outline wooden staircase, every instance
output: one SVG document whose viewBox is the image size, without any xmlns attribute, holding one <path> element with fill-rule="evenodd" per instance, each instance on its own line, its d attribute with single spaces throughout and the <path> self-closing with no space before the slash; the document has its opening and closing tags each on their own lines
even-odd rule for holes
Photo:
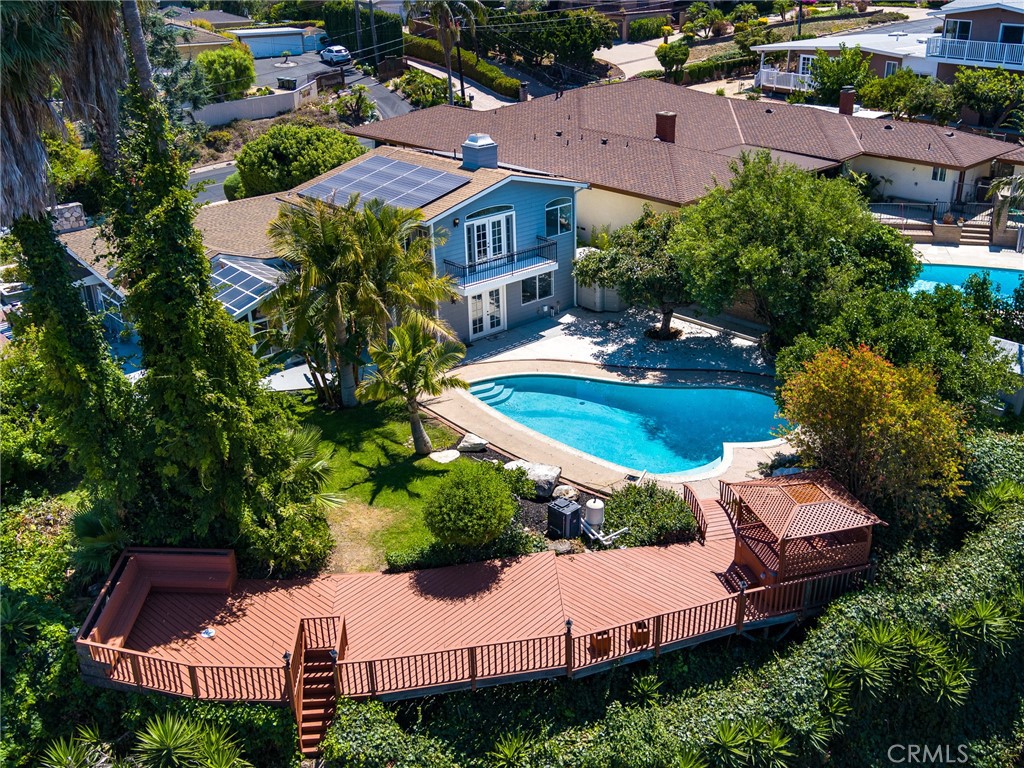
<svg viewBox="0 0 1024 768">
<path fill-rule="evenodd" d="M 304 756 L 315 757 L 319 751 L 319 746 L 335 713 L 337 699 L 334 676 L 335 662 L 328 649 L 310 649 L 305 651 L 302 669 L 302 697 L 301 720 L 298 724 L 301 751 Z"/>
</svg>

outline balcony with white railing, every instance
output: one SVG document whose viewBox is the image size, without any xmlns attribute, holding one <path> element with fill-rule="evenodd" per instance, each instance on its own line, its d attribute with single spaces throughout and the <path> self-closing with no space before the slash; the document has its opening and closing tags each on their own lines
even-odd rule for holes
<svg viewBox="0 0 1024 768">
<path fill-rule="evenodd" d="M 444 272 L 454 278 L 460 292 L 469 287 L 497 280 L 504 282 L 523 279 L 539 272 L 550 271 L 558 268 L 557 245 L 555 241 L 545 238 L 537 238 L 542 241 L 534 246 L 484 259 L 477 259 L 468 263 L 459 263 L 444 259 Z"/>
<path fill-rule="evenodd" d="M 814 84 L 810 75 L 793 72 L 788 72 L 772 68 L 761 68 L 755 79 L 755 86 L 774 90 L 805 91 L 813 90 Z"/>
<path fill-rule="evenodd" d="M 1024 66 L 1024 44 L 1012 44 L 973 40 L 963 40 L 941 37 L 933 37 L 926 41 L 926 56 L 982 66 Z"/>
</svg>

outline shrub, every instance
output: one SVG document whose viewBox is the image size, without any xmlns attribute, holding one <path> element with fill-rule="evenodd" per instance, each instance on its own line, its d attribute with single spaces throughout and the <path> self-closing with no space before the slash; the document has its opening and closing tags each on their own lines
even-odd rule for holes
<svg viewBox="0 0 1024 768">
<path fill-rule="evenodd" d="M 653 69 L 649 70 L 645 70 L 640 72 L 635 75 L 637 77 L 649 79 L 659 79 L 665 76 L 665 71 L 661 69 Z"/>
<path fill-rule="evenodd" d="M 974 487 L 983 488 L 1003 480 L 1020 481 L 1024 476 L 1024 433 L 1013 434 L 984 429 L 972 435 L 966 440 L 967 459 L 965 469 L 965 477 Z"/>
<path fill-rule="evenodd" d="M 290 504 L 271 513 L 243 528 L 243 550 L 239 553 L 240 569 L 262 576 L 292 577 L 315 574 L 325 566 L 333 549 L 334 544 L 324 510 L 314 504 Z M 260 567 L 269 566 L 269 573 L 253 573 L 257 563 Z"/>
<path fill-rule="evenodd" d="M 253 85 L 256 79 L 253 56 L 247 47 L 236 42 L 215 50 L 203 51 L 196 57 L 196 65 L 204 77 L 207 85 L 215 100 L 226 101 L 241 99 Z"/>
<path fill-rule="evenodd" d="M 321 754 L 325 768 L 342 768 L 348 766 L 359 766 L 363 768 L 454 768 L 456 762 L 437 741 L 423 736 L 407 734 L 396 722 L 394 713 L 377 701 L 358 703 L 348 699 L 338 700 L 334 719 L 321 745 Z"/>
<path fill-rule="evenodd" d="M 697 527 L 691 510 L 679 495 L 672 490 L 660 487 L 653 481 L 647 481 L 641 484 L 629 484 L 615 491 L 607 498 L 605 516 L 605 529 L 612 531 L 625 527 L 629 527 L 629 532 L 616 541 L 626 546 L 646 546 L 691 541 L 697 536 Z"/>
<path fill-rule="evenodd" d="M 448 103 L 448 90 L 446 81 L 417 68 L 411 68 L 394 82 L 394 88 L 402 94 L 414 108 L 425 108 Z M 455 93 L 455 101 L 457 106 L 469 106 L 468 100 L 463 100 L 459 94 Z"/>
<path fill-rule="evenodd" d="M 206 135 L 205 140 L 205 144 L 212 149 L 218 152 L 222 152 L 230 145 L 232 138 L 231 132 L 226 130 L 211 130 Z"/>
<path fill-rule="evenodd" d="M 872 16 L 867 19 L 868 24 L 872 25 L 906 20 L 910 17 L 903 13 L 886 11 Z"/>
<path fill-rule="evenodd" d="M 436 542 L 419 548 L 397 551 L 389 551 L 384 554 L 388 571 L 395 573 L 423 569 L 435 568 L 502 558 L 512 558 L 546 550 L 546 539 L 541 535 L 524 528 L 517 522 L 513 520 L 495 540 L 486 545 L 478 547 L 470 547 L 455 545 L 447 545 Z"/>
<path fill-rule="evenodd" d="M 667 26 L 671 26 L 671 17 L 658 17 L 639 19 L 629 22 L 629 40 L 632 42 L 641 42 L 658 38 L 663 36 L 662 27 Z"/>
<path fill-rule="evenodd" d="M 246 195 L 239 172 L 235 171 L 226 178 L 223 184 L 225 197 L 230 201 L 244 198 Z"/>
<path fill-rule="evenodd" d="M 478 57 L 469 51 L 463 50 L 462 55 L 464 73 L 466 78 L 474 80 L 485 87 L 510 98 L 518 98 L 521 84 L 519 80 L 507 76 L 497 67 Z M 405 54 L 444 66 L 445 62 L 443 50 L 437 41 L 405 35 Z"/>
<path fill-rule="evenodd" d="M 245 145 L 237 157 L 237 168 L 246 196 L 262 195 L 289 189 L 362 154 L 367 150 L 354 138 L 331 128 L 293 124 L 276 125 L 253 141 Z"/>
<path fill-rule="evenodd" d="M 517 505 L 502 469 L 488 462 L 458 461 L 443 479 L 426 503 L 424 509 L 424 518 L 428 529 L 441 543 L 468 546 L 481 546 L 492 541 L 508 526 L 517 510 Z"/>
<path fill-rule="evenodd" d="M 81 140 L 73 127 L 67 125 L 67 138 L 53 135 L 44 135 L 43 140 L 49 165 L 48 174 L 58 203 L 81 202 L 86 215 L 94 215 L 99 213 L 102 207 L 106 181 L 106 177 L 96 154 L 92 150 L 81 149 Z"/>
</svg>

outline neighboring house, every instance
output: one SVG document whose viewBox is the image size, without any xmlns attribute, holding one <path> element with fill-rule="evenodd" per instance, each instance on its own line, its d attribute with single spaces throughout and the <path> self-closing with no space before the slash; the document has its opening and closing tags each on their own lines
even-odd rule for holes
<svg viewBox="0 0 1024 768">
<path fill-rule="evenodd" d="M 963 66 L 993 68 L 1000 67 L 1019 71 L 1024 69 L 1024 0 L 954 0 L 928 15 L 943 18 L 943 30 L 941 35 L 929 39 L 926 46 L 926 57 L 937 65 L 937 78 L 950 83 L 956 70 Z"/>
<path fill-rule="evenodd" d="M 261 28 L 232 30 L 231 34 L 238 38 L 241 42 L 248 46 L 256 59 L 281 57 L 287 52 L 292 55 L 301 55 L 304 49 L 305 33 L 303 29 L 292 27 L 267 27 Z"/>
<path fill-rule="evenodd" d="M 218 299 L 233 318 L 248 325 L 254 333 L 268 324 L 259 308 L 285 277 L 289 267 L 274 255 L 266 232 L 283 204 L 295 204 L 310 197 L 341 204 L 358 191 L 364 199 L 378 198 L 396 206 L 423 210 L 423 233 L 441 241 L 431 250 L 436 273 L 451 275 L 461 299 L 441 306 L 440 314 L 466 342 L 532 321 L 575 304 L 572 262 L 576 246 L 575 223 L 576 193 L 587 185 L 576 181 L 498 168 L 498 147 L 486 136 L 471 136 L 463 145 L 463 162 L 426 153 L 387 147 L 376 149 L 288 192 L 202 207 L 195 218 L 212 268 L 211 280 Z M 89 309 L 104 313 L 109 329 L 118 333 L 127 328 L 119 311 L 124 298 L 98 229 L 90 228 L 59 235 L 75 263 L 77 284 Z"/>
<path fill-rule="evenodd" d="M 360 192 L 364 200 L 376 197 L 398 207 L 422 209 L 424 233 L 444 241 L 433 248 L 435 273 L 451 275 L 461 300 L 443 305 L 439 313 L 465 342 L 521 325 L 575 304 L 572 262 L 576 246 L 575 212 L 577 191 L 587 188 L 585 183 L 498 167 L 498 146 L 487 135 L 475 134 L 462 143 L 462 162 L 426 153 L 387 147 L 372 151 L 293 190 L 281 199 L 294 203 L 310 197 L 344 204 L 352 192 Z"/>
<path fill-rule="evenodd" d="M 766 93 L 790 94 L 794 91 L 811 91 L 814 86 L 810 75 L 811 65 L 819 50 L 833 57 L 838 56 L 842 48 L 852 49 L 858 45 L 863 55 L 870 55 L 870 68 L 877 77 L 887 77 L 901 68 L 908 68 L 921 75 L 936 75 L 937 62 L 925 56 L 927 40 L 936 35 L 895 32 L 887 34 L 840 35 L 806 40 L 798 40 L 755 46 L 751 50 L 761 54 L 761 63 L 753 84 Z M 786 54 L 785 62 L 771 63 L 782 53 Z"/>
<path fill-rule="evenodd" d="M 990 342 L 1002 352 L 1007 361 L 1009 368 L 1014 375 L 1018 385 L 1015 391 L 1008 393 L 1001 393 L 1000 398 L 1014 414 L 1019 416 L 1024 410 L 1024 344 L 996 337 L 990 337 Z"/>
<path fill-rule="evenodd" d="M 217 50 L 231 44 L 232 40 L 225 36 L 196 27 L 174 22 L 168 22 L 167 26 L 175 32 L 176 39 L 175 48 L 183 59 L 191 60 L 204 51 Z"/>
<path fill-rule="evenodd" d="M 777 158 L 816 172 L 838 173 L 842 166 L 888 179 L 885 195 L 929 203 L 974 200 L 979 182 L 992 174 L 993 160 L 1015 149 L 1000 141 L 935 125 L 866 119 L 776 102 L 728 99 L 667 83 L 640 78 L 621 83 L 587 87 L 482 112 L 444 105 L 353 128 L 348 132 L 384 144 L 429 149 L 458 157 L 459 147 L 452 137 L 485 132 L 499 144 L 501 168 L 528 169 L 587 182 L 590 188 L 580 192 L 576 228 L 585 241 L 603 227 L 617 228 L 638 218 L 645 202 L 660 211 L 696 202 L 716 182 L 726 183 L 731 174 L 729 163 L 742 152 L 766 148 Z"/>
<path fill-rule="evenodd" d="M 180 6 L 170 6 L 159 10 L 160 14 L 169 21 L 182 24 L 190 24 L 195 20 L 202 20 L 208 22 L 217 30 L 224 30 L 249 26 L 254 22 L 248 17 L 228 13 L 218 10 L 194 10 Z"/>
</svg>

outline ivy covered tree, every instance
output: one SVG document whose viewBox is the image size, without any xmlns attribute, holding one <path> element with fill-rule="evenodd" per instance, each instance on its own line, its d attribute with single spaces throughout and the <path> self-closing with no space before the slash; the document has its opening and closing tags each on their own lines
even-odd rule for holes
<svg viewBox="0 0 1024 768">
<path fill-rule="evenodd" d="M 814 93 L 819 103 L 833 106 L 839 104 L 839 94 L 843 88 L 849 86 L 859 90 L 876 76 L 870 70 L 871 54 L 863 55 L 859 44 L 851 48 L 841 44 L 837 56 L 831 56 L 827 52 L 819 50 L 810 65 L 810 75 L 814 85 Z"/>
<path fill-rule="evenodd" d="M 785 384 L 781 392 L 782 414 L 791 423 L 800 425 L 787 436 L 806 465 L 829 469 L 852 493 L 870 506 L 896 514 L 907 527 L 935 527 L 944 520 L 945 503 L 962 495 L 962 448 L 959 437 L 960 417 L 956 409 L 937 395 L 934 374 L 919 366 L 896 367 L 864 345 L 845 352 L 830 348 L 822 350 Z"/>
<path fill-rule="evenodd" d="M 732 164 L 733 177 L 727 186 L 713 187 L 696 205 L 689 207 L 673 230 L 667 247 L 693 300 L 714 315 L 736 301 L 750 301 L 758 318 L 768 326 L 768 348 L 778 350 L 798 335 L 833 317 L 846 292 L 873 285 L 887 289 L 907 289 L 920 268 L 910 243 L 872 217 L 857 189 L 843 179 L 826 179 L 787 164 L 776 164 L 767 151 L 744 155 Z"/>
<path fill-rule="evenodd" d="M 276 125 L 253 141 L 246 144 L 236 158 L 237 168 L 246 196 L 256 196 L 289 189 L 364 153 L 366 149 L 353 137 L 331 128 L 294 124 Z"/>
</svg>

